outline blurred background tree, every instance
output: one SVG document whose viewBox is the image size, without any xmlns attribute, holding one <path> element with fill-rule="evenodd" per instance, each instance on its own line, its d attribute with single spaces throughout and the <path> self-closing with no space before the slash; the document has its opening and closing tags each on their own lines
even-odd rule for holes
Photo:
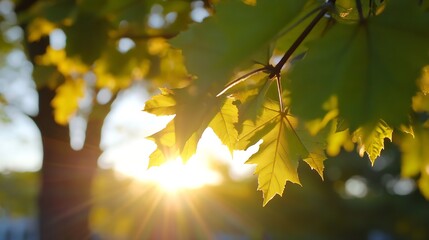
<svg viewBox="0 0 429 240">
<path fill-rule="evenodd" d="M 2 22 L 4 33 L 13 29 L 24 34 L 17 37 L 18 42 L 2 38 L 1 47 L 6 51 L 11 46 L 25 49 L 33 66 L 33 77 L 36 84 L 39 97 L 39 111 L 34 120 L 41 132 L 43 144 L 43 161 L 39 199 L 39 218 L 41 239 L 84 239 L 90 236 L 88 225 L 88 212 L 91 206 L 90 195 L 91 182 L 97 167 L 97 160 L 100 154 L 100 137 L 104 119 L 109 111 L 110 105 L 119 91 L 145 79 L 150 79 L 152 89 L 158 86 L 178 87 L 189 79 L 181 62 L 181 57 L 177 50 L 171 50 L 165 40 L 174 36 L 192 22 L 190 12 L 197 7 L 203 8 L 204 3 L 198 0 L 196 4 L 191 1 L 66 1 L 50 1 L 18 0 L 13 2 L 13 7 Z M 73 121 L 84 122 L 85 140 L 70 146 L 69 127 Z"/>
</svg>

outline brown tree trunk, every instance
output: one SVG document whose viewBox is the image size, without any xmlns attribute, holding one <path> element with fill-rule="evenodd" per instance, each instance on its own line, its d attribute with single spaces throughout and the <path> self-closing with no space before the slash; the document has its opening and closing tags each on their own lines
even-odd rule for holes
<svg viewBox="0 0 429 240">
<path fill-rule="evenodd" d="M 41 132 L 42 136 L 44 157 L 41 173 L 41 184 L 39 196 L 39 228 L 41 240 L 82 239 L 89 239 L 91 235 L 89 227 L 88 217 L 91 205 L 91 197 L 90 193 L 92 180 L 97 167 L 97 160 L 100 154 L 99 144 L 103 117 L 92 119 L 88 124 L 86 141 L 81 151 L 75 151 L 70 147 L 69 140 L 69 130 L 67 126 L 61 126 L 55 123 L 51 105 L 51 101 L 54 96 L 54 91 L 46 88 L 39 90 L 39 115 L 34 119 Z"/>
</svg>

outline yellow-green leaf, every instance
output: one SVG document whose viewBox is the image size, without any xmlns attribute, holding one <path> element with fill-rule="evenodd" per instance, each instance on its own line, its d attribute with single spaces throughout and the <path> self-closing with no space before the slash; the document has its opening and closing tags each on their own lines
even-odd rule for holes
<svg viewBox="0 0 429 240">
<path fill-rule="evenodd" d="M 149 163 L 148 167 L 158 166 L 164 163 L 170 159 L 177 157 L 178 151 L 175 145 L 175 135 L 174 122 L 173 120 L 168 123 L 166 127 L 160 131 L 148 137 L 148 138 L 156 143 L 157 149 L 150 155 L 149 159 Z"/>
<path fill-rule="evenodd" d="M 359 145 L 359 153 L 362 158 L 365 152 L 366 152 L 370 160 L 372 165 L 373 165 L 377 157 L 379 157 L 381 152 L 384 148 L 384 142 L 385 138 L 392 140 L 392 136 L 393 130 L 385 121 L 381 120 L 375 125 L 367 125 L 358 129 L 354 132 L 353 137 Z"/>
<path fill-rule="evenodd" d="M 176 103 L 172 95 L 173 93 L 172 91 L 168 89 L 162 88 L 161 90 L 160 88 L 161 94 L 154 96 L 149 100 L 145 103 L 144 111 L 154 114 L 158 116 L 167 115 L 173 115 L 175 112 L 175 107 Z"/>
<path fill-rule="evenodd" d="M 222 143 L 228 147 L 231 153 L 234 149 L 237 141 L 238 133 L 234 125 L 238 122 L 238 112 L 237 107 L 233 104 L 233 100 L 228 98 L 223 105 L 219 110 L 217 114 L 210 123 L 209 127 L 211 127 L 216 134 L 222 142 Z"/>
<path fill-rule="evenodd" d="M 68 79 L 56 89 L 56 94 L 51 103 L 54 110 L 54 118 L 57 123 L 62 125 L 66 125 L 71 117 L 75 114 L 78 108 L 78 104 L 80 99 L 84 96 L 85 87 L 86 85 L 83 79 Z"/>
<path fill-rule="evenodd" d="M 156 148 L 154 152 L 153 151 L 149 157 L 149 159 L 148 168 L 149 168 L 157 166 L 160 166 L 169 160 L 165 157 L 165 156 L 163 152 L 158 148 Z"/>
<path fill-rule="evenodd" d="M 414 177 L 421 172 L 423 173 L 428 170 L 429 162 L 429 148 L 426 146 L 429 146 L 429 129 L 419 126 L 415 126 L 414 131 L 414 137 L 408 134 L 404 136 L 404 137 L 400 143 L 400 147 L 402 152 L 402 158 L 401 175 L 404 177 Z"/>
<path fill-rule="evenodd" d="M 429 134 L 429 129 L 421 126 L 414 126 L 414 137 L 408 134 L 407 134 L 401 139 L 400 146 L 402 153 L 401 176 L 410 178 L 418 176 L 420 173 L 420 177 L 418 181 L 418 185 L 421 192 L 428 200 L 429 198 Z"/>
<path fill-rule="evenodd" d="M 194 132 L 205 129 L 216 114 L 217 105 L 223 103 L 216 96 L 230 79 L 237 68 L 250 65 L 255 56 L 266 50 L 270 43 L 276 39 L 277 35 L 292 18 L 299 13 L 306 1 L 286 0 L 259 0 L 255 6 L 249 6 L 237 0 L 230 1 L 221 1 L 216 7 L 216 13 L 199 24 L 192 25 L 188 31 L 182 33 L 171 41 L 172 45 L 183 50 L 185 64 L 190 74 L 196 75 L 197 79 L 187 88 L 183 90 L 185 97 L 176 96 L 176 128 L 177 142 L 181 149 Z"/>
<path fill-rule="evenodd" d="M 181 157 L 183 161 L 186 161 L 195 154 L 199 140 L 203 132 L 197 132 L 192 135 L 188 140 L 183 148 L 179 150 L 176 143 L 176 138 L 175 123 L 174 119 L 169 122 L 165 128 L 158 132 L 148 137 L 148 138 L 156 143 L 157 149 L 150 155 L 149 160 L 149 167 L 162 165 L 164 163 L 170 160 L 176 159 L 177 157 Z"/>
<path fill-rule="evenodd" d="M 300 184 L 297 170 L 298 164 L 300 159 L 304 159 L 321 174 L 323 170 L 323 166 L 324 154 L 320 151 L 316 150 L 316 144 L 310 142 L 304 143 L 296 130 L 298 123 L 297 119 L 290 115 L 279 110 L 278 104 L 271 102 L 266 102 L 262 113 L 259 119 L 255 122 L 248 120 L 244 122 L 243 130 L 239 137 L 238 147 L 244 149 L 254 144 L 260 140 L 264 141 L 259 145 L 259 151 L 252 156 L 246 163 L 257 164 L 255 172 L 258 176 L 258 190 L 263 191 L 264 201 L 263 205 L 265 205 L 277 194 L 282 196 L 284 188 L 287 181 Z M 311 154 L 308 150 L 307 145 L 314 149 Z"/>
</svg>

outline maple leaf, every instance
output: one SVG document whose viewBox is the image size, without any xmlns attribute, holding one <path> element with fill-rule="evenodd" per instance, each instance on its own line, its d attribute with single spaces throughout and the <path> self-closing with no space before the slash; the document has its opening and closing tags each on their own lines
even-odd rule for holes
<svg viewBox="0 0 429 240">
<path fill-rule="evenodd" d="M 216 5 L 216 14 L 206 19 L 200 24 L 194 24 L 190 28 L 171 41 L 172 46 L 183 50 L 185 64 L 189 72 L 198 77 L 189 87 L 182 89 L 182 94 L 176 94 L 175 99 L 177 104 L 175 121 L 177 144 L 182 149 L 189 138 L 196 132 L 206 128 L 213 118 L 223 101 L 215 97 L 229 80 L 237 67 L 243 67 L 250 64 L 252 60 L 257 60 L 261 52 L 265 53 L 269 45 L 281 30 L 302 8 L 306 1 L 282 0 L 259 0 L 255 6 L 250 6 L 238 1 L 223 1 Z"/>
<path fill-rule="evenodd" d="M 258 190 L 263 191 L 264 200 L 263 205 L 265 205 L 277 194 L 282 195 L 285 185 L 287 181 L 300 184 L 297 171 L 299 160 L 303 159 L 322 176 L 323 172 L 323 160 L 326 159 L 323 152 L 321 144 L 316 144 L 313 142 L 304 143 L 296 129 L 298 125 L 297 119 L 285 112 L 279 110 L 278 104 L 269 101 L 264 104 L 263 112 L 256 122 L 248 120 L 244 123 L 243 131 L 239 136 L 239 141 L 237 145 L 240 149 L 245 149 L 250 146 L 256 144 L 259 140 L 263 140 L 259 147 L 259 151 L 249 158 L 248 163 L 257 165 L 255 172 L 258 176 Z"/>
<path fill-rule="evenodd" d="M 381 119 L 391 126 L 397 126 L 406 121 L 411 103 L 411 98 L 415 93 L 417 89 L 414 83 L 421 73 L 422 67 L 428 63 L 429 37 L 429 14 L 425 13 L 415 4 L 411 4 L 405 0 L 390 2 L 384 12 L 361 23 L 353 24 L 337 24 L 319 41 L 311 45 L 307 55 L 302 61 L 296 63 L 289 76 L 291 80 L 292 108 L 298 116 L 308 119 L 319 118 L 324 115 L 323 104 L 334 94 L 338 99 L 339 116 L 345 119 L 350 125 L 351 130 L 355 130 L 360 126 L 367 124 L 375 124 Z M 397 94 L 399 88 L 401 93 Z"/>
<path fill-rule="evenodd" d="M 175 112 L 175 107 L 176 103 L 173 96 L 174 92 L 171 90 L 165 88 L 161 88 L 160 91 L 162 92 L 158 95 L 154 96 L 145 103 L 144 111 L 158 116 L 173 115 Z"/>
<path fill-rule="evenodd" d="M 216 116 L 214 117 L 209 126 L 210 126 L 222 142 L 222 143 L 228 147 L 231 153 L 231 155 L 237 141 L 238 133 L 235 126 L 238 120 L 238 112 L 237 108 L 233 103 L 233 99 L 227 99 L 223 105 L 219 110 Z"/>
<path fill-rule="evenodd" d="M 148 138 L 156 143 L 157 147 L 155 151 L 149 156 L 149 162 L 148 167 L 159 166 L 161 165 L 170 159 L 174 158 L 178 155 L 178 151 L 175 145 L 174 124 L 173 120 L 168 123 L 166 127 L 160 131 L 148 137 Z"/>
<path fill-rule="evenodd" d="M 392 141 L 392 136 L 393 130 L 385 121 L 381 120 L 375 125 L 368 125 L 360 128 L 356 130 L 353 134 L 353 139 L 360 145 L 358 146 L 360 155 L 362 158 L 365 152 L 366 152 L 370 160 L 372 165 L 374 165 L 376 158 L 379 157 L 381 152 L 384 148 L 384 143 L 385 137 L 391 141 Z"/>
<path fill-rule="evenodd" d="M 179 155 L 183 161 L 187 161 L 196 151 L 198 144 L 200 138 L 203 132 L 195 132 L 186 143 L 183 149 L 180 150 L 177 146 L 176 141 L 175 132 L 175 123 L 174 119 L 169 122 L 165 128 L 158 132 L 148 137 L 148 138 L 156 143 L 157 148 L 149 157 L 149 163 L 148 167 L 159 166 L 168 161 L 176 159 Z"/>
<path fill-rule="evenodd" d="M 257 117 L 261 114 L 267 93 L 271 85 L 272 81 L 270 81 L 267 76 L 264 80 L 266 81 L 265 82 L 256 92 L 254 91 L 246 91 L 252 94 L 245 99 L 239 100 L 240 101 L 239 108 L 239 123 L 243 123 L 245 120 L 249 120 L 256 121 Z M 237 95 L 237 94 L 233 95 L 236 99 Z"/>
<path fill-rule="evenodd" d="M 170 159 L 174 159 L 180 154 L 176 146 L 175 137 L 175 126 L 173 118 L 163 129 L 147 138 L 154 141 L 157 146 L 156 150 L 149 156 L 149 161 L 148 168 L 161 165 Z M 161 93 L 154 96 L 145 103 L 144 111 L 158 116 L 173 115 L 175 111 L 176 104 L 174 98 L 174 91 L 172 90 L 161 88 Z"/>
</svg>

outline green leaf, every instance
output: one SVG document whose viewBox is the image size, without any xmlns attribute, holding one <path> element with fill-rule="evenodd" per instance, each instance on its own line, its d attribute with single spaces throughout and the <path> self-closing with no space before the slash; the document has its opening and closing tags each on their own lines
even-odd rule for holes
<svg viewBox="0 0 429 240">
<path fill-rule="evenodd" d="M 215 95 L 206 94 L 198 96 L 192 95 L 194 88 L 192 87 L 181 89 L 176 89 L 174 95 L 176 103 L 176 115 L 174 120 L 176 127 L 176 143 L 180 150 L 182 152 L 188 140 L 196 133 L 201 136 L 203 131 L 207 128 L 209 124 L 216 115 L 223 102 L 223 100 L 214 96 Z"/>
<path fill-rule="evenodd" d="M 324 155 L 321 151 L 317 151 L 312 142 L 304 143 L 295 128 L 298 124 L 297 119 L 290 115 L 279 111 L 278 104 L 271 102 L 267 102 L 264 107 L 261 117 L 255 123 L 249 120 L 244 123 L 243 132 L 239 137 L 238 147 L 244 149 L 255 144 L 262 139 L 262 142 L 259 147 L 259 151 L 252 156 L 246 163 L 257 164 L 255 172 L 258 176 L 258 190 L 263 191 L 264 201 L 263 205 L 265 205 L 277 194 L 282 195 L 286 182 L 290 181 L 294 183 L 300 184 L 297 171 L 299 160 L 303 159 L 321 174 L 323 171 L 323 165 Z M 310 153 L 306 147 L 311 146 L 315 151 Z"/>
<path fill-rule="evenodd" d="M 358 129 L 353 133 L 353 137 L 359 145 L 359 153 L 362 158 L 365 152 L 366 152 L 370 160 L 372 165 L 374 165 L 376 158 L 379 157 L 381 152 L 384 148 L 384 143 L 385 137 L 391 141 L 392 141 L 393 130 L 385 121 L 381 120 L 375 125 L 369 125 L 362 127 Z"/>
<path fill-rule="evenodd" d="M 193 24 L 189 30 L 181 34 L 170 42 L 173 46 L 182 49 L 188 71 L 198 77 L 189 87 L 183 89 L 184 97 L 176 96 L 177 108 L 176 112 L 177 140 L 178 144 L 182 148 L 191 135 L 200 129 L 205 129 L 215 115 L 219 105 L 223 102 L 215 97 L 223 88 L 230 78 L 237 67 L 248 65 L 259 52 L 265 51 L 281 30 L 301 9 L 306 1 L 284 0 L 259 0 L 255 6 L 249 6 L 237 0 L 220 2 L 216 7 L 216 14 L 206 19 L 200 24 Z"/>
<path fill-rule="evenodd" d="M 266 98 L 265 98 L 268 91 L 271 85 L 272 81 L 270 81 L 267 77 L 265 80 L 265 84 L 254 94 L 250 96 L 247 99 L 239 101 L 242 103 L 239 106 L 239 123 L 243 123 L 245 120 L 249 120 L 256 121 L 256 120 L 260 115 L 262 111 L 264 102 L 265 102 Z"/>
<path fill-rule="evenodd" d="M 276 45 L 276 51 L 286 52 L 290 48 L 297 38 L 311 22 L 317 13 L 322 5 L 321 1 L 311 0 L 312 1 L 307 1 L 306 5 L 300 13 L 291 23 L 281 34 L 282 36 L 277 40 Z M 296 56 L 308 50 L 308 43 L 316 40 L 321 37 L 322 37 L 323 33 L 327 30 L 332 19 L 326 18 L 322 18 L 316 26 L 312 30 L 294 52 L 291 57 L 291 59 Z"/>
<path fill-rule="evenodd" d="M 214 117 L 209 126 L 210 126 L 222 142 L 225 145 L 230 149 L 231 155 L 237 141 L 238 133 L 235 127 L 236 122 L 237 124 L 238 118 L 238 112 L 237 108 L 233 103 L 233 99 L 227 99 L 223 105 L 219 110 L 218 114 Z"/>
<path fill-rule="evenodd" d="M 99 18 L 88 13 L 80 12 L 82 13 L 78 14 L 75 20 L 71 26 L 64 28 L 64 31 L 67 37 L 66 42 L 66 50 L 67 56 L 73 57 L 77 57 L 82 60 L 85 64 L 90 65 L 100 56 L 104 48 L 107 44 L 109 38 L 108 33 L 110 26 L 108 21 L 103 18 Z"/>
<path fill-rule="evenodd" d="M 390 125 L 397 126 L 406 121 L 411 103 L 411 98 L 417 90 L 415 83 L 420 74 L 422 68 L 429 60 L 428 54 L 429 46 L 429 15 L 421 11 L 417 5 L 405 0 L 390 1 L 384 12 L 377 16 L 370 18 L 365 22 L 357 24 L 336 24 L 322 39 L 311 46 L 307 56 L 293 67 L 290 77 L 292 84 L 292 108 L 297 115 L 306 119 L 319 118 L 324 115 L 323 104 L 333 95 L 338 97 L 339 116 L 345 119 L 350 125 L 350 129 L 355 129 L 361 125 L 377 123 L 380 118 Z"/>
<path fill-rule="evenodd" d="M 59 0 L 55 1 L 36 1 L 33 5 L 28 12 L 20 13 L 19 16 L 20 22 L 27 21 L 32 18 L 36 18 L 42 16 L 51 22 L 56 23 L 60 23 L 64 21 L 69 18 L 76 12 L 77 8 L 74 2 L 69 0 Z"/>
<path fill-rule="evenodd" d="M 295 128 L 296 136 L 300 139 L 301 143 L 306 149 L 308 151 L 309 155 L 303 159 L 310 167 L 311 169 L 316 171 L 323 180 L 324 178 L 323 174 L 324 168 L 324 162 L 327 158 L 324 150 L 327 146 L 326 140 L 328 136 L 329 132 L 329 128 L 324 129 L 315 135 L 311 135 L 308 130 L 303 128 L 303 127 L 299 125 Z"/>
</svg>

